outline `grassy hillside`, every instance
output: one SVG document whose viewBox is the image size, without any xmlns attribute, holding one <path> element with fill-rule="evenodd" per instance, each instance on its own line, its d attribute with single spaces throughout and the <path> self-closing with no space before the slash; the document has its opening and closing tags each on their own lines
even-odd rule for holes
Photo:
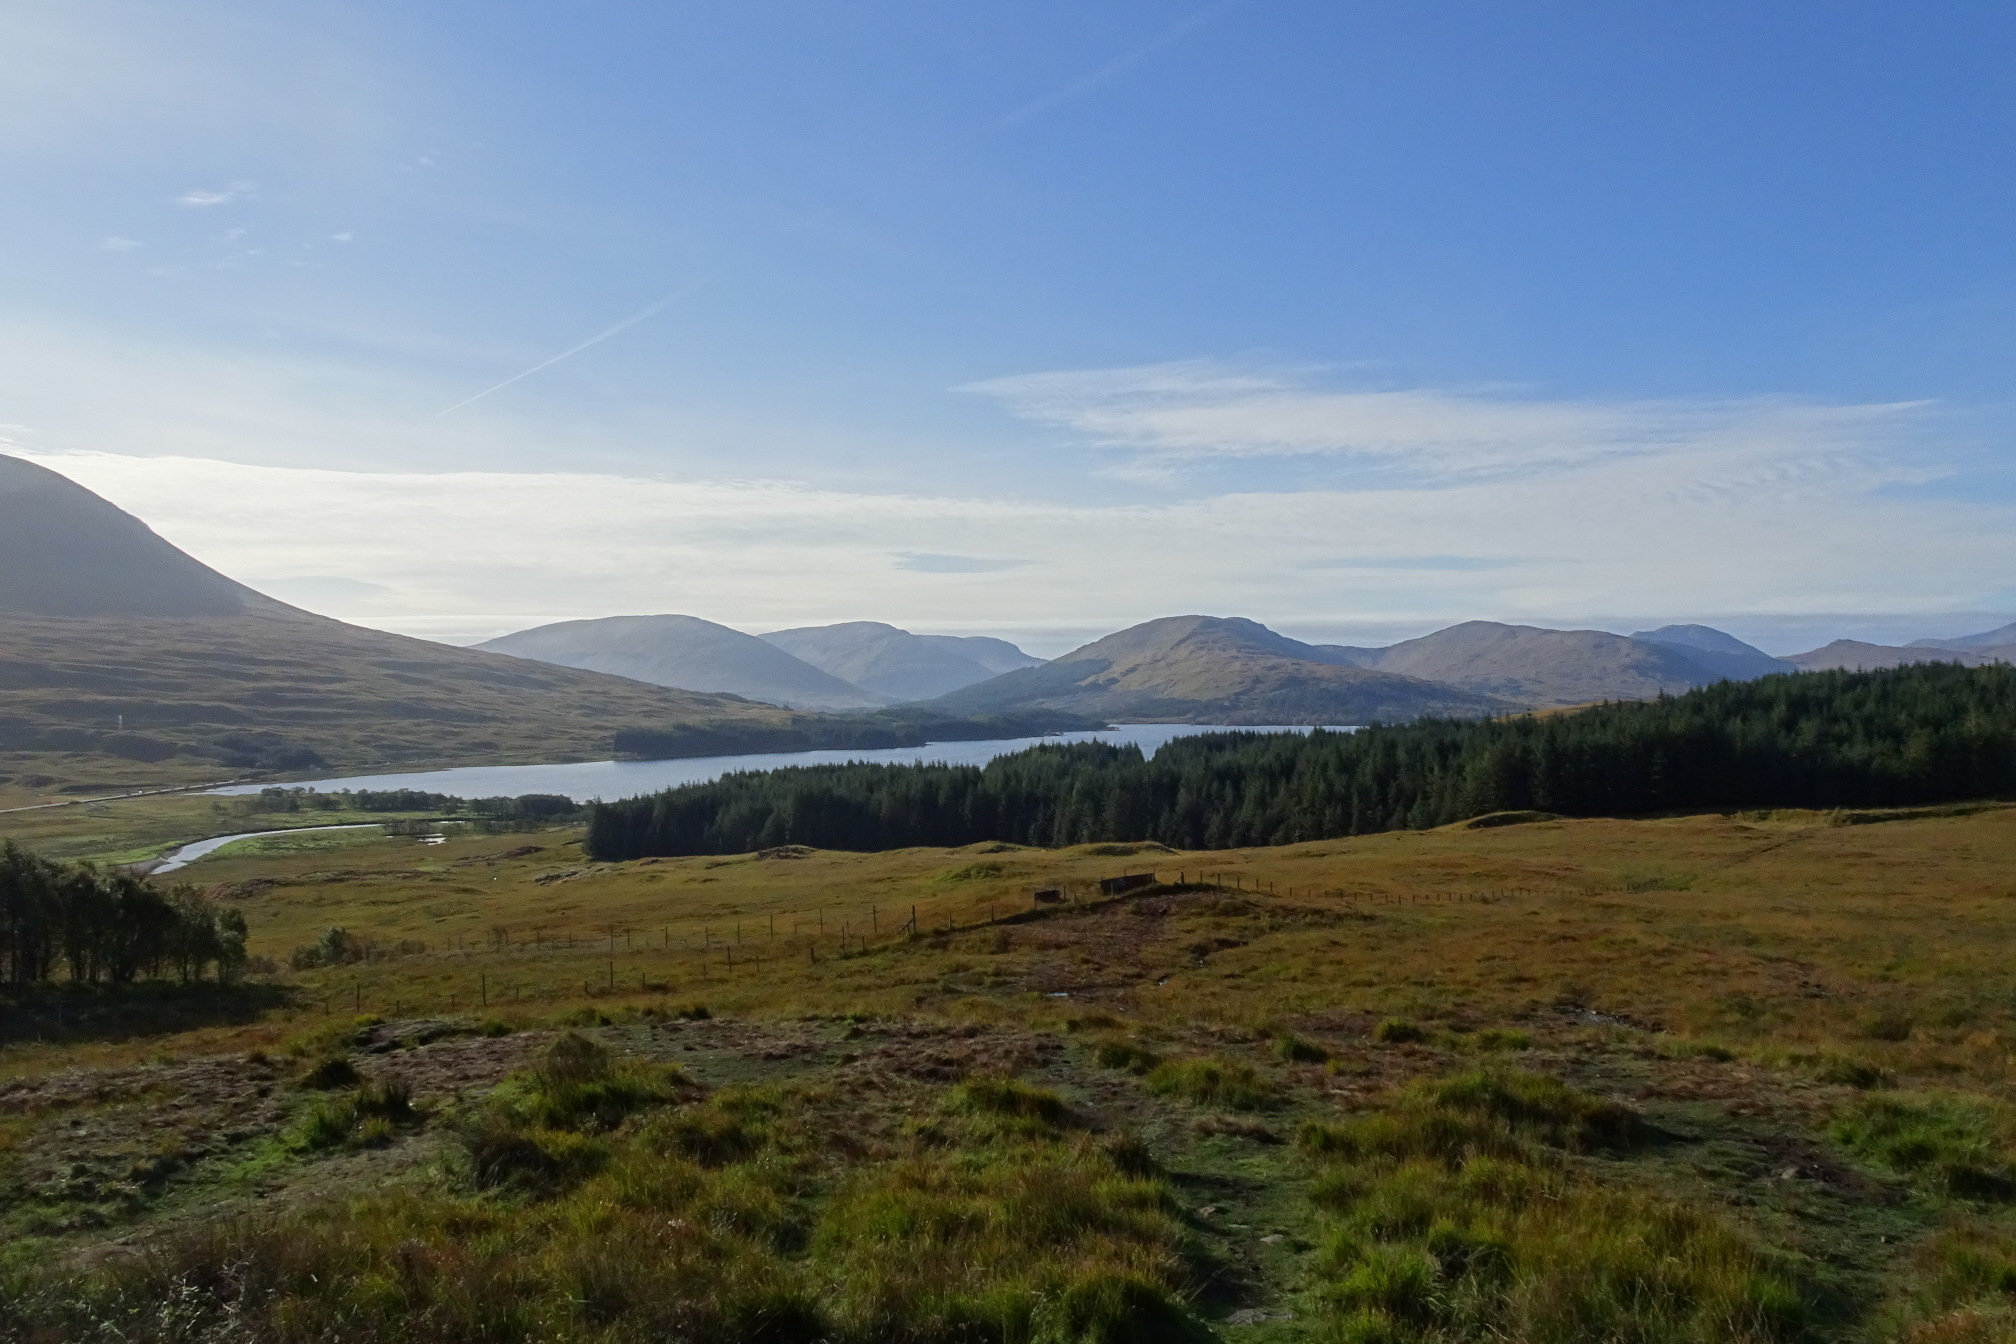
<svg viewBox="0 0 2016 1344">
<path fill-rule="evenodd" d="M 133 517 L 53 471 L 0 454 L 0 808 L 51 797 L 213 780 L 249 772 L 606 757 L 619 728 L 717 721 L 773 723 L 789 715 L 731 697 L 696 694 L 397 636 L 310 615 L 246 588 L 182 553 Z M 763 655 L 782 656 L 751 638 Z"/>
<path fill-rule="evenodd" d="M 2007 957 L 2016 809 L 1976 808 L 1898 817 L 1800 814 L 1492 825 L 1206 855 L 1108 845 L 1056 852 L 1001 847 L 584 864 L 570 832 L 416 841 L 369 836 L 322 848 L 217 855 L 189 871 L 247 913 L 255 952 L 279 963 L 338 924 L 377 958 L 278 974 L 233 996 L 209 989 L 18 1004 L 0 1061 L 0 1330 L 28 1338 L 218 1339 L 1125 1340 L 1993 1340 L 2009 1336 L 2016 1269 L 2016 976 Z M 1093 879 L 1153 868 L 1156 885 L 1100 900 Z"/>
<path fill-rule="evenodd" d="M 727 697 L 677 691 L 592 673 L 400 637 L 281 608 L 225 615 L 174 617 L 53 617 L 0 613 L 0 787 L 0 799 L 13 806 L 43 796 L 220 779 L 260 770 L 315 769 L 350 771 L 386 765 L 456 764 L 601 758 L 609 755 L 616 730 L 636 725 L 711 720 L 784 722 L 789 712 Z"/>
<path fill-rule="evenodd" d="M 1788 656 L 1787 661 L 1804 670 L 1876 670 L 1936 662 L 1980 666 L 2016 661 L 2016 644 L 2000 646 L 1959 647 L 1959 641 L 1950 642 L 1956 647 L 1923 644 L 1892 646 L 1842 639 L 1813 650 Z"/>
<path fill-rule="evenodd" d="M 1399 675 L 1336 663 L 1327 650 L 1290 640 L 1250 620 L 1187 616 L 1148 622 L 1108 636 L 1041 666 L 1014 671 L 939 698 L 931 706 L 949 713 L 983 713 L 1022 709 L 1050 709 L 1141 721 L 1220 722 L 1231 724 L 1348 724 L 1409 719 L 1425 714 L 1475 715 L 1509 707 L 1507 702 Z"/>
<path fill-rule="evenodd" d="M 1445 683 L 1479 694 L 1501 697 L 1527 707 L 1565 706 L 1603 700 L 1652 699 L 1663 693 L 1676 693 L 1732 675 L 1754 676 L 1766 669 L 1706 666 L 1695 651 L 1680 646 L 1589 630 L 1556 630 L 1476 620 L 1378 650 L 1360 651 L 1371 656 L 1367 664 L 1383 671 Z"/>
</svg>

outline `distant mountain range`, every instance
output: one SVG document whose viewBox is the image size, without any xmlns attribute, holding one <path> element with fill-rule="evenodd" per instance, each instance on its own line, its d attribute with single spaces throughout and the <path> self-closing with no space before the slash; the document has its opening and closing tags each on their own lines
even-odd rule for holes
<svg viewBox="0 0 2016 1344">
<path fill-rule="evenodd" d="M 182 553 L 131 516 L 50 470 L 0 455 L 0 791 L 64 782 L 80 788 L 214 776 L 221 770 L 360 769 L 386 765 L 578 758 L 608 754 L 616 733 L 693 743 L 843 741 L 1014 724 L 1147 720 L 1256 724 L 1359 723 L 1438 715 L 1474 716 L 1674 693 L 1714 681 L 1829 668 L 1874 669 L 1921 661 L 2016 662 L 2016 623 L 1964 637 L 1889 646 L 1842 640 L 1780 659 L 1705 625 L 1670 625 L 1629 635 L 1473 621 L 1381 648 L 1304 644 L 1246 618 L 1191 615 L 1145 621 L 1045 663 L 1000 638 L 915 634 L 877 621 L 749 633 L 681 614 L 561 621 L 463 649 L 366 629 L 305 612 L 254 591 Z M 844 719 L 806 717 L 809 711 L 870 711 Z"/>
<path fill-rule="evenodd" d="M 758 637 L 689 615 L 609 617 L 556 623 L 500 637 L 476 646 L 487 651 L 620 675 L 668 687 L 730 693 L 791 708 L 833 711 L 859 710 L 927 700 L 1009 671 L 1042 663 L 1003 639 L 916 634 L 876 621 L 782 630 Z"/>
<path fill-rule="evenodd" d="M 1774 660 L 1728 636 L 1699 627 L 1672 627 L 1642 636 L 1623 636 L 1595 630 L 1559 630 L 1474 620 L 1382 649 L 1336 648 L 1334 653 L 1358 665 L 1454 686 L 1524 708 L 1572 705 L 1608 699 L 1645 699 L 1737 675 L 1760 675 Z M 1737 660 L 1756 663 L 1759 669 L 1737 674 L 1726 669 Z M 1712 650 L 1698 647 L 1712 635 L 1719 642 Z"/>
<path fill-rule="evenodd" d="M 1193 615 L 1152 620 L 1088 644 L 1040 667 L 1020 669 L 937 698 L 931 706 L 949 713 L 976 714 L 1041 709 L 1126 719 L 1196 721 L 1247 724 L 1358 723 L 1407 719 L 1425 714 L 1480 715 L 1515 707 L 1508 701 L 1419 678 L 1353 665 L 1339 650 L 1305 644 L 1280 635 L 1251 620 Z"/>
<path fill-rule="evenodd" d="M 546 625 L 497 638 L 476 646 L 487 651 L 621 676 L 656 685 L 696 691 L 727 692 L 751 699 L 799 709 L 846 710 L 888 705 L 892 698 L 849 683 L 763 639 L 708 621 L 687 615 L 649 615 L 577 620 Z"/>
<path fill-rule="evenodd" d="M 2000 644 L 1977 644 L 1972 641 L 2007 636 L 2007 626 L 2000 630 L 1956 640 L 1917 641 L 1907 646 L 1888 646 L 1843 639 L 1786 659 L 1799 670 L 1874 670 L 1927 662 L 1953 662 L 1969 666 L 2016 661 L 2016 638 Z"/>
<path fill-rule="evenodd" d="M 1968 651 L 1997 650 L 2007 651 L 2016 648 L 2016 621 L 1988 631 L 1955 639 L 1922 639 L 1913 641 L 1908 647 Z"/>
<path fill-rule="evenodd" d="M 1879 668 L 1920 661 L 1993 662 L 2016 656 L 2016 626 L 1959 639 L 1892 647 L 1843 642 L 1780 659 L 1709 626 L 1671 625 L 1629 634 L 1472 621 L 1386 647 L 1315 645 L 1288 638 L 1248 619 L 1194 615 L 1154 620 L 1114 633 L 1045 664 L 1003 639 L 918 635 L 875 621 L 800 628 L 753 636 L 688 616 L 622 617 L 560 623 L 496 639 L 479 647 L 694 690 L 724 691 L 795 708 L 843 710 L 911 703 L 948 715 L 1050 712 L 1117 719 L 1236 723 L 1389 722 L 1426 714 L 1480 714 L 1654 697 L 1718 681 L 1824 668 Z"/>
<path fill-rule="evenodd" d="M 760 638 L 828 674 L 894 701 L 926 700 L 1016 669 L 1040 665 L 1044 660 L 1033 657 L 1010 642 L 996 638 L 914 634 L 888 624 L 864 621 L 775 631 Z"/>
</svg>

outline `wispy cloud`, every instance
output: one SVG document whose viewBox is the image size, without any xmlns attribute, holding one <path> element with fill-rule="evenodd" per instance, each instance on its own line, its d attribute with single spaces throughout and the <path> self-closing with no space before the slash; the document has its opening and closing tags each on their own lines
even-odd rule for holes
<svg viewBox="0 0 2016 1344">
<path fill-rule="evenodd" d="M 108 252 L 126 252 L 138 249 L 143 245 L 137 240 L 117 235 L 109 235 L 102 238 L 98 245 L 100 250 Z"/>
<path fill-rule="evenodd" d="M 1311 385 L 1305 370 L 1248 369 L 1207 360 L 1129 368 L 1035 373 L 973 383 L 963 389 L 997 398 L 1016 415 L 1072 434 L 1091 446 L 1118 453 L 1123 471 L 1146 480 L 1218 458 L 1329 457 L 1422 483 L 1577 468 L 1618 458 L 1741 444 L 1757 458 L 1774 457 L 1784 471 L 1875 438 L 1896 437 L 1924 403 L 1826 405 L 1789 399 L 1603 400 L 1548 399 L 1449 389 L 1333 390 Z"/>
<path fill-rule="evenodd" d="M 205 208 L 228 204 L 251 198 L 256 194 L 255 184 L 249 181 L 233 181 L 220 189 L 192 188 L 176 198 L 178 203 L 186 207 Z"/>
<path fill-rule="evenodd" d="M 1195 11 L 1173 25 L 1087 74 L 1014 109 L 1002 118 L 1001 125 L 1010 127 L 1027 123 L 1060 106 L 1075 100 L 1127 73 L 1150 57 L 1218 18 L 1239 1 L 1224 0 Z"/>
<path fill-rule="evenodd" d="M 1028 561 L 990 558 L 965 555 L 910 552 L 896 554 L 896 568 L 922 573 L 963 574 L 991 573 L 1024 567 Z"/>
<path fill-rule="evenodd" d="M 1392 555 L 1318 558 L 1303 562 L 1304 568 L 1322 570 L 1406 571 L 1419 572 L 1473 572 L 1503 568 L 1520 562 L 1502 558 L 1451 555 Z"/>
<path fill-rule="evenodd" d="M 437 412 L 437 418 L 449 414 L 585 351 L 653 316 L 677 300 L 693 292 L 703 282 L 695 281 L 666 295 L 581 342 Z"/>
<path fill-rule="evenodd" d="M 395 591 L 386 585 L 334 575 L 298 575 L 277 577 L 245 577 L 243 581 L 262 592 L 289 602 L 314 608 L 328 607 L 351 610 L 393 595 Z"/>
</svg>

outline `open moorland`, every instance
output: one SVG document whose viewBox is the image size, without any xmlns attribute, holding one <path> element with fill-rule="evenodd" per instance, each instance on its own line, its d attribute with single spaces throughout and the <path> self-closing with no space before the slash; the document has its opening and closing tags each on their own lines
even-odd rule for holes
<svg viewBox="0 0 2016 1344">
<path fill-rule="evenodd" d="M 1899 813 L 1762 813 L 1616 821 L 1504 816 L 1427 831 L 1199 855 L 1140 845 L 766 853 L 591 864 L 574 829 L 421 838 L 366 830 L 244 841 L 181 873 L 246 916 L 254 972 L 244 984 L 26 992 L 10 1005 L 0 1063 L 0 1222 L 7 1247 L 4 1331 L 19 1339 L 1251 1339 L 2004 1339 L 2016 1325 L 2016 967 L 2016 808 L 1971 806 Z M 41 837 L 79 854 L 135 849 L 118 810 L 211 806 L 210 800 L 137 800 Z"/>
</svg>

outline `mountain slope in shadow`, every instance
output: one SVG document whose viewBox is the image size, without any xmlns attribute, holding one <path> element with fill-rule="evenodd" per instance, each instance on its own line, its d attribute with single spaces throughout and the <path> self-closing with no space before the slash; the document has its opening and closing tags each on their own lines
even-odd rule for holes
<svg viewBox="0 0 2016 1344">
<path fill-rule="evenodd" d="M 890 698 L 835 676 L 758 637 L 696 617 L 670 614 L 610 617 L 559 622 L 503 636 L 475 646 L 488 651 L 619 675 L 658 685 L 696 691 L 727 692 L 760 701 L 800 709 L 845 710 L 890 704 Z"/>
<path fill-rule="evenodd" d="M 640 725 L 728 721 L 785 722 L 789 713 L 728 696 L 695 694 L 357 627 L 293 608 L 235 582 L 170 545 L 135 518 L 54 471 L 0 455 L 0 791 L 41 793 L 174 784 L 257 770 L 343 769 L 595 758 L 610 755 L 616 731 Z"/>
<path fill-rule="evenodd" d="M 1016 669 L 1041 665 L 1043 660 L 1032 657 L 1008 641 L 987 637 L 920 635 L 881 622 L 861 621 L 775 631 L 760 638 L 838 678 L 901 702 L 929 699 Z"/>
</svg>

